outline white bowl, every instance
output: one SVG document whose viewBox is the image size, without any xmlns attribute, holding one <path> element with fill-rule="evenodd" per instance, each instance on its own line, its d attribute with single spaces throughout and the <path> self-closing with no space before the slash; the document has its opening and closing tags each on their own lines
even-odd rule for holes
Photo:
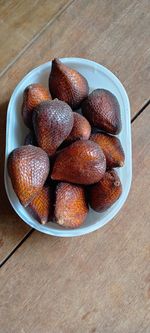
<svg viewBox="0 0 150 333">
<path fill-rule="evenodd" d="M 91 209 L 85 222 L 83 225 L 76 229 L 66 229 L 54 223 L 50 222 L 46 225 L 42 225 L 34 219 L 20 203 L 13 190 L 7 170 L 7 159 L 10 152 L 24 143 L 24 138 L 28 131 L 23 122 L 21 114 L 21 108 L 24 90 L 29 84 L 38 82 L 43 84 L 44 86 L 48 87 L 48 79 L 51 67 L 51 62 L 48 62 L 34 69 L 24 77 L 15 89 L 12 95 L 8 106 L 7 117 L 6 140 L 5 163 L 5 187 L 10 203 L 18 215 L 29 225 L 33 228 L 47 234 L 63 237 L 70 237 L 83 235 L 98 229 L 110 221 L 119 211 L 125 202 L 129 192 L 131 184 L 132 172 L 131 145 L 131 134 L 130 111 L 130 106 L 127 94 L 123 86 L 117 77 L 110 71 L 101 65 L 89 60 L 80 58 L 64 58 L 60 60 L 70 67 L 78 71 L 85 76 L 88 81 L 89 85 L 91 91 L 97 88 L 104 88 L 110 90 L 117 98 L 120 104 L 122 123 L 122 130 L 118 137 L 120 138 L 125 154 L 125 163 L 124 167 L 117 170 L 121 180 L 123 188 L 122 194 L 118 201 L 113 206 L 103 213 L 97 213 Z"/>
</svg>

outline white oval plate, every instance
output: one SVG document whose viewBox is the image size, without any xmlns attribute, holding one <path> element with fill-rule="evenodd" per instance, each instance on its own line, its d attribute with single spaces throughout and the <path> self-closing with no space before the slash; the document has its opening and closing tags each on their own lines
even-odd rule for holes
<svg viewBox="0 0 150 333">
<path fill-rule="evenodd" d="M 4 173 L 6 191 L 10 202 L 17 214 L 29 225 L 33 228 L 47 234 L 63 237 L 71 237 L 86 234 L 98 229 L 110 221 L 119 211 L 125 202 L 129 192 L 131 184 L 132 172 L 131 143 L 130 103 L 127 94 L 123 86 L 117 77 L 110 71 L 101 65 L 89 60 L 80 58 L 64 58 L 60 60 L 65 64 L 74 69 L 75 69 L 85 76 L 88 81 L 89 85 L 91 91 L 97 88 L 104 88 L 110 90 L 117 98 L 120 104 L 122 123 L 122 130 L 118 137 L 120 138 L 125 154 L 125 163 L 124 167 L 117 170 L 121 180 L 123 188 L 122 194 L 118 201 L 113 206 L 103 213 L 96 213 L 91 208 L 85 223 L 77 229 L 66 229 L 54 223 L 50 222 L 46 225 L 42 225 L 34 219 L 20 203 L 13 190 L 7 170 L 7 159 L 10 152 L 14 149 L 22 145 L 23 145 L 25 136 L 28 132 L 28 131 L 23 122 L 21 114 L 21 108 L 23 97 L 23 92 L 26 87 L 27 86 L 32 83 L 41 83 L 46 87 L 48 87 L 48 79 L 51 67 L 51 62 L 48 62 L 34 69 L 24 77 L 15 89 L 12 95 L 8 106 L 7 115 L 6 140 L 5 163 L 5 175 Z"/>
</svg>

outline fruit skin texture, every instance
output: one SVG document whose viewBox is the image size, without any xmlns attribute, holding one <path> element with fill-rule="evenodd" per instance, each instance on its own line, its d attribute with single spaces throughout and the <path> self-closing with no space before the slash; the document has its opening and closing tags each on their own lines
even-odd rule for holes
<svg viewBox="0 0 150 333">
<path fill-rule="evenodd" d="M 53 215 L 53 191 L 52 187 L 48 186 L 44 186 L 40 191 L 34 198 L 30 203 L 28 207 L 29 212 L 42 224 L 45 224 L 52 219 Z"/>
<path fill-rule="evenodd" d="M 54 59 L 52 62 L 52 66 L 51 71 L 49 78 L 49 87 L 52 97 L 64 101 L 70 105 L 72 109 L 77 109 L 83 100 L 88 96 L 89 90 L 88 83 L 86 79 L 79 73 L 75 70 L 70 68 L 65 65 L 58 59 Z"/>
<path fill-rule="evenodd" d="M 51 96 L 48 90 L 40 84 L 36 83 L 34 84 L 28 85 L 24 91 L 23 100 L 22 110 L 22 114 L 25 125 L 31 129 L 33 128 L 32 121 L 32 119 L 33 109 L 43 101 L 50 100 L 51 98 Z"/>
<path fill-rule="evenodd" d="M 62 142 L 67 138 L 70 133 L 72 129 L 74 120 L 72 111 L 69 105 L 64 102 L 57 100 L 59 99 L 55 99 L 51 101 L 42 102 L 34 111 L 33 116 L 33 123 L 36 137 L 38 144 L 42 149 L 46 151 L 49 156 L 53 155 Z"/>
<path fill-rule="evenodd" d="M 65 141 L 70 143 L 74 141 L 82 139 L 87 140 L 89 139 L 91 132 L 91 127 L 89 123 L 86 118 L 79 114 L 75 112 L 73 112 L 74 120 L 74 122 L 72 130 L 69 135 Z"/>
<path fill-rule="evenodd" d="M 102 212 L 104 211 L 113 205 L 119 198 L 122 192 L 122 187 L 121 182 L 117 173 L 113 170 L 109 171 L 107 171 L 102 179 L 96 184 L 92 185 L 89 189 L 89 203 L 93 210 L 97 211 L 98 212 Z"/>
<path fill-rule="evenodd" d="M 124 164 L 125 156 L 120 140 L 116 137 L 107 134 L 101 133 L 95 133 L 97 134 L 92 134 L 89 139 L 95 142 L 100 146 L 103 151 L 106 158 L 106 163 L 107 169 L 111 169 L 117 167 L 122 167 Z"/>
<path fill-rule="evenodd" d="M 24 141 L 24 145 L 30 145 L 37 146 L 37 144 L 35 136 L 33 132 L 29 132 L 26 136 Z"/>
<path fill-rule="evenodd" d="M 36 195 L 40 191 L 44 184 L 48 175 L 50 166 L 49 164 L 49 160 L 48 156 L 41 148 L 30 145 L 22 146 L 13 150 L 10 154 L 8 158 L 8 170 L 11 180 L 13 188 L 20 201 L 22 205 L 26 207 Z"/>
<path fill-rule="evenodd" d="M 83 224 L 87 216 L 88 212 L 88 207 L 86 199 L 85 190 L 84 188 L 78 185 L 71 184 L 67 183 L 59 183 L 56 190 L 56 195 L 55 214 L 55 218 L 57 223 L 62 226 L 68 228 L 76 228 Z"/>
<path fill-rule="evenodd" d="M 120 107 L 116 97 L 109 91 L 104 89 L 96 89 L 83 101 L 82 106 L 82 111 L 83 115 L 87 118 L 91 125 L 92 125 L 101 129 L 102 130 L 112 134 L 118 134 L 121 130 L 121 126 L 122 128 L 121 122 Z"/>
<path fill-rule="evenodd" d="M 69 146 L 61 151 L 56 157 L 53 168 L 51 176 L 52 180 L 58 180 L 65 181 L 78 184 L 92 184 L 98 182 L 103 176 L 105 172 L 106 168 L 106 160 L 104 155 L 102 151 L 97 144 L 89 140 L 80 140 L 73 143 Z"/>
</svg>

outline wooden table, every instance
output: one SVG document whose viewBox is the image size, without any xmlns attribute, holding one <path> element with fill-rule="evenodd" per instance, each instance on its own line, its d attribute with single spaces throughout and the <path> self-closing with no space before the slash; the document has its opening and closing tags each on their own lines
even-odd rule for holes
<svg viewBox="0 0 150 333">
<path fill-rule="evenodd" d="M 1 126 L 0 137 L 0 154 L 1 158 L 0 169 L 1 188 L 0 203 L 0 241 L 1 277 L 0 300 L 1 305 L 0 316 L 0 333 L 77 333 L 150 333 L 150 198 L 150 107 L 149 103 L 150 73 L 150 0 L 123 0 L 119 1 L 107 0 L 72 0 L 44 1 L 0 0 L 0 122 Z M 94 60 L 106 66 L 120 78 L 128 92 L 131 104 L 132 118 L 133 162 L 133 176 L 132 189 L 122 210 L 111 222 L 101 229 L 84 237 L 68 239 L 61 239 L 41 234 L 29 228 L 13 211 L 6 197 L 3 181 L 3 172 L 5 141 L 5 129 L 7 106 L 10 97 L 13 90 L 22 77 L 34 67 L 57 56 L 78 56 Z"/>
</svg>

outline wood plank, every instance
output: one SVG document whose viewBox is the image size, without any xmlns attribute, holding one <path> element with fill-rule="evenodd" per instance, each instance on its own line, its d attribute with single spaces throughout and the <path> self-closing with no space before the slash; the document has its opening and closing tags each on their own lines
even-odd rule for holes
<svg viewBox="0 0 150 333">
<path fill-rule="evenodd" d="M 62 10 L 69 2 L 68 0 L 48 1 L 49 0 L 39 1 L 34 1 L 26 0 L 28 1 L 17 0 L 0 1 L 0 45 L 3 45 L 0 49 L 0 73 L 5 70 L 5 69 L 18 55 L 30 42 L 36 35 L 40 33 L 41 29 L 42 29 L 56 16 L 58 12 Z"/>
<path fill-rule="evenodd" d="M 1 310 L 1 330 L 6 333 L 33 332 L 50 332 L 63 333 L 84 332 L 91 333 L 98 332 L 112 333 L 129 332 L 148 333 L 150 329 L 150 310 L 149 306 L 150 290 L 150 268 L 149 264 L 150 250 L 149 206 L 150 188 L 149 166 L 150 160 L 148 153 L 150 136 L 149 126 L 150 118 L 150 111 L 148 107 L 136 120 L 133 124 L 133 178 L 132 189 L 125 205 L 117 217 L 110 223 L 98 231 L 83 237 L 68 239 L 61 239 L 52 237 L 35 232 L 30 236 L 6 263 L 1 270 L 1 280 L 0 297 L 2 305 Z"/>
<path fill-rule="evenodd" d="M 40 32 L 43 27 L 48 25 L 56 16 L 59 13 L 71 2 L 66 0 L 52 1 L 43 0 L 42 2 L 38 1 L 28 1 L 16 0 L 10 1 L 0 1 L 0 42 L 3 46 L 0 50 L 0 72 L 6 68 L 6 66 L 18 56 L 18 52 L 22 52 L 22 48 L 28 45 L 31 40 Z M 2 193 L 0 197 L 0 208 L 1 206 L 0 215 L 0 262 L 2 262 L 14 249 L 26 235 L 30 229 L 14 212 L 9 203 L 5 192 L 3 179 L 4 169 L 4 163 L 1 163 L 0 168 L 0 174 Z M 0 105 L 1 115 L 1 125 L 0 140 L 1 144 L 0 149 L 0 155 L 2 160 L 4 161 L 5 140 L 5 132 L 6 114 L 8 102 L 3 93 L 9 88 L 9 83 L 7 83 L 7 87 L 4 87 L 4 92 L 1 91 Z M 8 71 L 6 75 L 10 75 Z"/>
<path fill-rule="evenodd" d="M 11 67 L 0 79 L 1 93 L 0 97 L 1 119 L 1 126 L 0 139 L 2 143 L 0 147 L 0 154 L 4 157 L 5 131 L 6 104 L 14 88 L 21 78 L 30 70 L 34 67 L 56 56 L 79 56 L 92 59 L 107 66 L 118 75 L 126 87 L 130 97 L 132 114 L 133 115 L 139 110 L 148 98 L 149 94 L 148 74 L 149 56 L 148 29 L 147 29 L 150 11 L 148 11 L 149 5 L 147 1 L 140 2 L 136 0 L 132 1 L 128 0 L 116 2 L 108 2 L 96 0 L 92 1 L 86 0 L 80 1 L 71 4 L 61 16 L 55 20 L 33 44 Z M 20 223 L 20 219 L 16 216 L 16 222 L 12 220 L 12 210 L 8 208 L 7 219 L 3 219 L 3 233 L 4 237 L 2 237 L 3 245 L 1 249 L 3 259 L 8 255 L 9 248 L 4 246 L 6 237 L 9 246 L 9 239 L 12 239 L 11 231 L 15 224 L 22 236 L 22 229 L 23 223 Z M 18 236 L 13 238 L 13 244 L 10 240 L 10 252 L 18 243 Z M 0 169 L 0 173 L 3 178 L 2 163 Z M 4 206 L 10 207 L 4 198 Z M 7 225 L 7 231 L 5 231 L 5 225 Z M 25 225 L 25 235 L 27 230 Z M 4 188 L 2 184 L 3 192 Z"/>
<path fill-rule="evenodd" d="M 54 57 L 69 56 L 79 56 L 92 59 L 108 67 L 119 77 L 126 88 L 131 102 L 132 110 L 132 114 L 135 114 L 139 109 L 149 98 L 149 70 L 150 47 L 149 31 L 148 27 L 150 18 L 150 3 L 146 0 L 140 2 L 136 0 L 132 1 L 128 0 L 117 2 L 110 2 L 110 6 L 107 2 L 96 0 L 92 1 L 88 0 L 81 0 L 71 4 L 61 16 L 54 21 L 52 25 L 48 27 L 45 31 L 21 57 L 12 67 L 6 75 L 2 79 L 1 86 L 3 99 L 8 99 L 12 91 L 20 79 L 30 70 L 36 66 Z"/>
</svg>

